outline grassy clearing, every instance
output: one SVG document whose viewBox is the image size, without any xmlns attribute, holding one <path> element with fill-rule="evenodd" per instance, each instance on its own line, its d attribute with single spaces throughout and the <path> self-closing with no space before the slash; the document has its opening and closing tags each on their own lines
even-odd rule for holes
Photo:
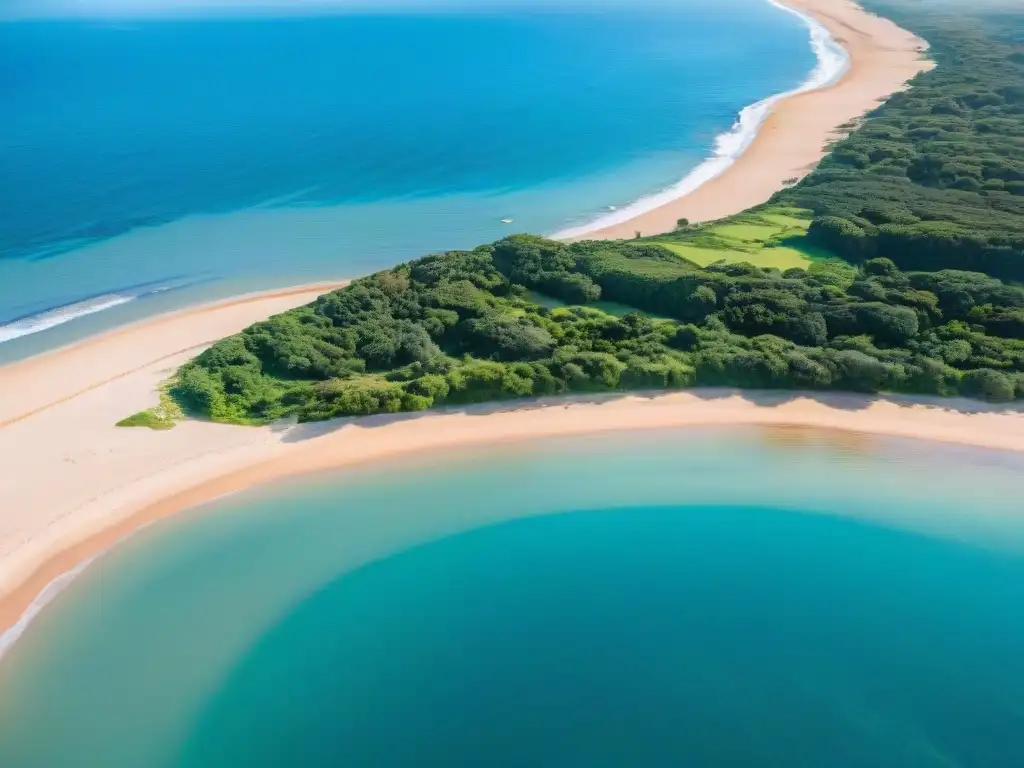
<svg viewBox="0 0 1024 768">
<path fill-rule="evenodd" d="M 776 268 L 782 270 L 793 268 L 807 269 L 812 261 L 811 257 L 803 251 L 795 248 L 783 247 L 765 248 L 755 253 L 745 251 L 700 249 L 675 246 L 669 243 L 660 244 L 699 266 L 704 267 L 717 262 L 728 263 L 750 263 L 761 268 Z"/>
<path fill-rule="evenodd" d="M 659 240 L 658 244 L 689 261 L 699 266 L 706 266 L 717 261 L 726 260 L 733 256 L 747 258 L 746 252 L 701 247 L 688 244 L 669 241 Z"/>
<path fill-rule="evenodd" d="M 184 414 L 181 408 L 169 395 L 169 383 L 161 387 L 159 404 L 154 408 L 141 411 L 125 418 L 115 424 L 119 427 L 142 427 L 160 431 L 172 429 L 178 420 L 184 418 Z"/>
<path fill-rule="evenodd" d="M 809 219 L 802 217 L 798 209 L 771 209 L 776 212 L 766 212 L 758 215 L 763 220 L 782 227 L 798 229 L 805 232 L 809 223 Z M 805 215 L 810 217 L 810 212 Z"/>
<path fill-rule="evenodd" d="M 600 310 L 604 314 L 613 316 L 617 318 L 621 318 L 628 314 L 635 313 L 651 318 L 653 320 L 666 320 L 671 319 L 666 316 L 644 311 L 628 305 L 616 302 L 601 300 L 587 306 Z"/>
<path fill-rule="evenodd" d="M 832 255 L 808 244 L 806 235 L 811 219 L 810 213 L 800 209 L 779 206 L 741 214 L 720 221 L 679 230 L 673 233 L 647 239 L 661 245 L 698 266 L 705 267 L 714 263 L 734 263 L 747 262 L 759 267 L 784 270 L 792 268 L 807 269 L 813 261 L 832 258 Z"/>
<path fill-rule="evenodd" d="M 779 232 L 779 226 L 768 223 L 739 223 L 735 224 L 726 224 L 714 227 L 712 231 L 715 236 L 734 243 L 754 245 L 761 245 L 776 236 Z"/>
<path fill-rule="evenodd" d="M 649 313 L 622 303 L 600 300 L 586 305 L 584 311 L 599 314 L 609 315 L 617 318 L 621 318 L 630 313 L 637 313 L 655 320 L 670 319 L 665 316 Z M 530 301 L 540 306 L 553 311 L 556 316 L 561 311 L 572 313 L 580 311 L 580 307 L 566 308 L 570 306 L 560 300 L 535 291 L 528 291 L 526 297 Z"/>
<path fill-rule="evenodd" d="M 562 300 L 532 290 L 526 291 L 526 299 L 546 309 L 556 309 L 567 306 Z"/>
</svg>

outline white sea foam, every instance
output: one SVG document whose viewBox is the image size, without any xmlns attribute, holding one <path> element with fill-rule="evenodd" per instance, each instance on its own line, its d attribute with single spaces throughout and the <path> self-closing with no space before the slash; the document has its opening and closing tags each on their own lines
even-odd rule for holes
<svg viewBox="0 0 1024 768">
<path fill-rule="evenodd" d="M 772 6 L 799 17 L 809 29 L 811 47 L 817 59 L 817 64 L 804 83 L 795 89 L 773 95 L 743 108 L 731 129 L 717 137 L 710 157 L 673 185 L 599 217 L 581 226 L 565 229 L 551 236 L 560 239 L 579 237 L 600 229 L 622 223 L 690 194 L 706 183 L 724 173 L 750 146 L 775 104 L 786 98 L 825 87 L 837 81 L 846 71 L 849 65 L 849 55 L 835 40 L 827 29 L 813 18 L 776 0 L 767 0 Z"/>
<path fill-rule="evenodd" d="M 45 607 L 94 561 L 99 555 L 80 563 L 74 568 L 62 574 L 49 583 L 39 594 L 22 615 L 17 622 L 0 635 L 0 660 L 8 652 L 13 645 L 23 634 L 31 623 Z"/>
<path fill-rule="evenodd" d="M 135 300 L 142 297 L 169 290 L 170 286 L 162 286 L 139 291 L 129 291 L 106 294 L 51 309 L 0 325 L 0 343 L 43 331 L 85 316 L 103 311 Z"/>
<path fill-rule="evenodd" d="M 140 525 L 105 548 L 49 582 L 22 614 L 16 623 L 0 634 L 0 660 L 9 651 L 16 641 L 20 639 L 30 625 L 45 607 L 49 604 L 89 567 L 113 549 L 152 525 L 153 520 Z"/>
</svg>

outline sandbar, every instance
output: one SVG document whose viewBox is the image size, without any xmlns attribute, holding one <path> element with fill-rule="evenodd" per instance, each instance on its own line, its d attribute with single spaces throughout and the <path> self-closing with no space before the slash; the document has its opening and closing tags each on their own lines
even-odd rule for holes
<svg viewBox="0 0 1024 768">
<path fill-rule="evenodd" d="M 151 521 L 220 496 L 274 480 L 421 451 L 608 431 L 719 426 L 796 427 L 943 441 L 996 449 L 1024 451 L 1024 412 L 962 400 L 887 398 L 817 393 L 748 392 L 708 390 L 566 398 L 318 424 L 239 427 L 188 420 L 165 432 L 115 427 L 117 420 L 156 404 L 158 387 L 182 364 L 211 343 L 254 322 L 307 302 L 340 283 L 321 283 L 238 297 L 159 316 L 0 369 L 0 466 L 0 633 L 14 625 L 48 584 Z M 921 56 L 926 44 L 887 20 L 867 13 L 847 0 L 785 0 L 826 25 L 851 56 L 851 68 L 837 84 L 779 102 L 751 146 L 728 171 L 691 194 L 630 221 L 587 235 L 611 238 L 670 231 L 681 216 L 696 221 L 718 218 L 763 202 L 788 179 L 800 178 L 813 168 L 842 129 L 932 64 Z"/>
<path fill-rule="evenodd" d="M 479 444 L 611 431 L 716 426 L 794 426 L 945 441 L 998 449 L 1024 450 L 1024 412 L 962 400 L 908 400 L 834 394 L 695 390 L 656 394 L 627 394 L 517 402 L 455 410 L 306 424 L 242 427 L 187 420 L 167 432 L 115 427 L 119 418 L 155 405 L 158 385 L 206 345 L 261 318 L 307 302 L 331 286 L 321 284 L 221 302 L 166 315 L 89 339 L 79 344 L 0 368 L 0 391 L 4 392 L 0 422 L 0 461 L 4 467 L 0 503 L 0 631 L 14 625 L 48 583 L 149 521 L 244 488 L 287 477 L 417 452 Z"/>
</svg>

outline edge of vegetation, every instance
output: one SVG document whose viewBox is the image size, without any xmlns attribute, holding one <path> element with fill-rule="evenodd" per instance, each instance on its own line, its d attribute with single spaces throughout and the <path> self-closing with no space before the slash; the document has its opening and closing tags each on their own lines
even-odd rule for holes
<svg viewBox="0 0 1024 768">
<path fill-rule="evenodd" d="M 143 427 L 158 431 L 165 431 L 173 428 L 177 422 L 185 417 L 184 411 L 171 394 L 170 390 L 175 385 L 172 380 L 160 388 L 159 404 L 153 408 L 140 411 L 117 422 L 115 426 L 120 427 Z"/>
<path fill-rule="evenodd" d="M 882 12 L 928 40 L 938 66 L 865 118 L 807 178 L 778 192 L 769 203 L 727 219 L 637 241 L 562 243 L 522 234 L 471 250 L 435 254 L 377 273 L 221 341 L 183 367 L 167 394 L 183 411 L 229 423 L 260 424 L 292 414 L 305 421 L 564 393 L 710 386 L 960 395 L 1001 403 L 1024 398 L 1024 289 L 1012 282 L 1024 279 L 1024 12 L 1000 12 L 969 19 L 923 11 L 903 0 L 889 0 Z M 165 425 L 174 418 L 158 410 L 129 417 L 144 426 Z"/>
</svg>

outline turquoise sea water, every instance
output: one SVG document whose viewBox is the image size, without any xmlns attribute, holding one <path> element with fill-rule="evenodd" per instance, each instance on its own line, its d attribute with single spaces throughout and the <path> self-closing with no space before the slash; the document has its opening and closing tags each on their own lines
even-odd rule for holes
<svg viewBox="0 0 1024 768">
<path fill-rule="evenodd" d="M 762 0 L 639 2 L 622 0 L 567 7 L 553 0 L 544 9 L 480 2 L 472 12 L 430 12 L 426 2 L 415 15 L 351 13 L 325 17 L 131 20 L 0 21 L 0 211 L 0 361 L 14 359 L 153 312 L 236 292 L 318 279 L 356 276 L 437 249 L 473 246 L 515 231 L 554 232 L 671 185 L 706 158 L 746 105 L 802 84 L 816 64 L 807 27 L 799 18 Z"/>
<path fill-rule="evenodd" d="M 692 430 L 542 441 L 392 462 L 246 493 L 153 525 L 93 564 L 36 619 L 0 663 L 0 765 L 14 768 L 212 766 L 665 766 L 1014 767 L 1024 764 L 1024 531 L 1019 500 L 1024 464 L 1021 456 L 910 441 L 747 430 Z"/>
</svg>

